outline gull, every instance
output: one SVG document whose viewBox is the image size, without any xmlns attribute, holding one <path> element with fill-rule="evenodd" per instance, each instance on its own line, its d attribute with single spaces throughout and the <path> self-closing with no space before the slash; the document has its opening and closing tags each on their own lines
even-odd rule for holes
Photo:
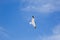
<svg viewBox="0 0 60 40">
<path fill-rule="evenodd" d="M 29 22 L 36 30 L 36 23 L 33 15 L 32 18 L 31 22 Z"/>
</svg>

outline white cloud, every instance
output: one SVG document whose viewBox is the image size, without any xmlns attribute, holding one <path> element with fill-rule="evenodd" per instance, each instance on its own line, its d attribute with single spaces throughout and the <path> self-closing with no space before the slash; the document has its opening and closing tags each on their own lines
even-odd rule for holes
<svg viewBox="0 0 60 40">
<path fill-rule="evenodd" d="M 60 34 L 60 25 L 58 25 L 56 26 L 55 27 L 53 30 L 53 33 L 56 34 Z"/>
<path fill-rule="evenodd" d="M 21 10 L 26 11 L 32 11 L 44 13 L 48 13 L 52 12 L 59 11 L 58 9 L 60 9 L 60 5 L 59 7 L 60 3 L 60 1 L 58 0 L 25 0 L 23 1 L 27 2 L 28 6 L 27 6 Z"/>
<path fill-rule="evenodd" d="M 9 38 L 9 37 L 6 31 L 3 27 L 0 27 L 0 40 L 8 40 Z"/>
<path fill-rule="evenodd" d="M 60 24 L 56 25 L 58 26 L 54 26 L 56 27 L 52 30 L 53 34 L 49 36 L 46 36 L 46 35 L 42 37 L 41 36 L 36 39 L 39 40 L 60 40 Z"/>
<path fill-rule="evenodd" d="M 39 7 L 32 6 L 28 6 L 22 10 L 26 11 L 33 11 L 37 12 L 46 13 L 52 12 L 53 9 L 54 11 L 54 6 L 50 4 L 45 4 Z"/>
<path fill-rule="evenodd" d="M 51 35 L 53 36 L 46 37 L 41 40 L 60 40 L 60 35 Z"/>
</svg>

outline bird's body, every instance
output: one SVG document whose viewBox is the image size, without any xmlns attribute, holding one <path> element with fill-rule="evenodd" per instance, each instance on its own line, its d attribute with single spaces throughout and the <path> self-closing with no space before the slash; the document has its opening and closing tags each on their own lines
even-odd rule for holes
<svg viewBox="0 0 60 40">
<path fill-rule="evenodd" d="M 31 19 L 30 25 L 31 23 L 36 30 L 36 24 L 34 18 L 34 16 L 32 16 L 32 21 Z"/>
</svg>

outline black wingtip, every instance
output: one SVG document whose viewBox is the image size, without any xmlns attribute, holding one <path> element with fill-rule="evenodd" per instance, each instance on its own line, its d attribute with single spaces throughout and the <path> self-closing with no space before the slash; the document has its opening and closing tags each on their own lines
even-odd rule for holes
<svg viewBox="0 0 60 40">
<path fill-rule="evenodd" d="M 35 29 L 37 28 L 35 27 L 34 27 Z"/>
<path fill-rule="evenodd" d="M 32 16 L 33 18 L 35 17 L 33 16 Z"/>
</svg>

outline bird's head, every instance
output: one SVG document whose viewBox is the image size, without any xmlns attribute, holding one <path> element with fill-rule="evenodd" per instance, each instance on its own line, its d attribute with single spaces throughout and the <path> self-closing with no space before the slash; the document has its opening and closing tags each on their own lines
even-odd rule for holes
<svg viewBox="0 0 60 40">
<path fill-rule="evenodd" d="M 34 18 L 34 16 L 31 17 Z"/>
</svg>

